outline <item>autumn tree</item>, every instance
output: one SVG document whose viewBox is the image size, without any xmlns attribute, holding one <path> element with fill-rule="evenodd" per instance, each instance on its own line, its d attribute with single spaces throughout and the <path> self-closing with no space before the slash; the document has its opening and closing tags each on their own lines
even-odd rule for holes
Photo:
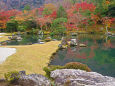
<svg viewBox="0 0 115 86">
<path fill-rule="evenodd" d="M 44 8 L 46 8 L 51 11 L 54 12 L 52 11 L 56 11 L 56 6 L 54 4 L 50 3 L 46 4 L 44 4 Z"/>
<path fill-rule="evenodd" d="M 41 31 L 43 31 L 43 27 L 47 28 L 44 30 L 48 30 L 49 25 L 51 25 L 52 21 L 53 20 L 49 17 L 41 17 L 36 20 L 38 25 L 40 25 Z"/>
<path fill-rule="evenodd" d="M 2 29 L 6 28 L 6 23 L 10 20 L 12 20 L 10 19 L 14 17 L 13 16 L 19 15 L 23 12 L 13 9 L 15 10 L 11 10 L 5 11 L 0 12 L 0 28 L 4 28 Z"/>
</svg>

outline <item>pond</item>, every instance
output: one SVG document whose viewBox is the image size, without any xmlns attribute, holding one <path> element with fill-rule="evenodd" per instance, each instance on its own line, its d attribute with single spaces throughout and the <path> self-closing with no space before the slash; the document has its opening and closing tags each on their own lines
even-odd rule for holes
<svg viewBox="0 0 115 86">
<path fill-rule="evenodd" d="M 25 34 L 27 35 L 22 34 L 21 37 L 23 39 L 19 40 L 14 39 L 16 40 L 8 40 L 1 43 L 4 45 L 29 45 L 38 43 L 39 38 L 41 40 L 47 39 L 46 38 L 51 36 L 47 35 L 41 35 L 29 34 Z M 56 35 L 54 36 L 52 36 L 51 39 L 56 40 L 61 40 L 61 37 L 63 36 L 58 35 L 60 36 Z"/>
<path fill-rule="evenodd" d="M 89 34 L 80 34 L 76 36 L 65 36 L 69 42 L 72 39 L 78 39 L 76 40 L 80 43 L 86 44 L 88 46 L 86 47 L 81 47 L 77 46 L 73 47 L 68 47 L 67 49 L 59 50 L 56 54 L 55 56 L 54 54 L 54 59 L 52 59 L 50 65 L 64 65 L 69 62 L 80 62 L 88 65 L 92 70 L 93 71 L 100 73 L 104 75 L 106 75 L 110 76 L 115 77 L 115 37 L 110 37 L 103 35 L 98 35 L 100 34 L 95 35 Z M 50 36 L 48 35 L 21 35 L 22 39 L 21 41 L 14 40 L 10 41 L 7 42 L 7 45 L 24 45 L 33 44 L 38 42 L 38 39 L 44 40 L 46 38 Z M 56 36 L 52 36 L 51 38 L 57 40 L 61 40 L 62 36 L 58 35 L 54 35 Z"/>
<path fill-rule="evenodd" d="M 56 54 L 55 56 L 54 54 L 54 59 L 52 59 L 50 65 L 64 65 L 69 62 L 80 62 L 88 65 L 92 70 L 93 71 L 100 73 L 104 75 L 115 77 L 115 37 L 109 37 L 102 35 L 94 35 L 80 34 L 82 35 L 74 36 L 67 39 L 70 40 L 70 38 L 75 38 L 80 41 L 79 42 L 79 43 L 83 43 L 87 45 L 87 47 L 78 47 L 80 46 L 72 47 L 68 47 L 67 49 L 59 50 Z"/>
</svg>

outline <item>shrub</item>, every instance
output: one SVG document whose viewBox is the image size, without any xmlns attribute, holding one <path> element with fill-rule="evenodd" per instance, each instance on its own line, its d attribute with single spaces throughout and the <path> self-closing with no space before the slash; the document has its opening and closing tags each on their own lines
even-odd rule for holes
<svg viewBox="0 0 115 86">
<path fill-rule="evenodd" d="M 12 21 L 8 21 L 6 25 L 6 30 L 9 32 L 13 32 L 17 31 L 18 27 L 18 22 L 14 20 L 10 20 Z"/>
<path fill-rule="evenodd" d="M 43 70 L 46 72 L 46 77 L 50 78 L 51 79 L 50 75 L 51 71 L 53 71 L 57 69 L 77 69 L 84 70 L 88 72 L 91 72 L 91 70 L 87 65 L 77 62 L 71 62 L 66 64 L 63 66 L 56 65 L 58 66 L 54 65 L 53 65 L 46 67 L 45 66 Z"/>
<path fill-rule="evenodd" d="M 20 72 L 14 71 L 6 73 L 5 72 L 4 76 L 7 82 L 8 81 L 10 83 L 14 83 L 16 81 L 20 78 L 19 73 Z"/>
<path fill-rule="evenodd" d="M 91 72 L 91 70 L 87 65 L 77 62 L 72 62 L 65 64 L 64 69 L 77 69 L 84 70 L 88 72 Z"/>
</svg>

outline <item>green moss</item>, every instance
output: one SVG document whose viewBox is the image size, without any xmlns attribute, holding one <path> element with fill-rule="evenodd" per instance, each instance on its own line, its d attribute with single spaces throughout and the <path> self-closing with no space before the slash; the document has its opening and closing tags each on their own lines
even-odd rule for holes
<svg viewBox="0 0 115 86">
<path fill-rule="evenodd" d="M 4 76 L 7 82 L 8 81 L 9 83 L 13 83 L 20 78 L 19 73 L 20 72 L 14 71 L 6 73 L 5 72 Z"/>
<path fill-rule="evenodd" d="M 91 70 L 87 65 L 77 62 L 69 62 L 71 63 L 67 63 L 64 67 L 64 69 L 77 69 L 84 70 L 88 72 L 91 72 Z"/>
<path fill-rule="evenodd" d="M 46 77 L 50 78 L 50 74 L 52 70 L 53 71 L 57 69 L 63 69 L 65 67 L 61 66 L 57 66 L 51 65 L 52 66 L 44 67 L 43 71 L 44 70 L 46 73 Z"/>
<path fill-rule="evenodd" d="M 51 65 L 47 67 L 43 67 L 45 68 L 43 69 L 46 73 L 46 77 L 50 78 L 51 79 L 50 75 L 51 71 L 53 71 L 57 69 L 77 69 L 84 70 L 88 72 L 91 72 L 91 70 L 87 65 L 77 62 L 71 62 L 69 63 L 68 63 L 63 66 L 56 65 L 58 66 L 54 65 Z"/>
</svg>

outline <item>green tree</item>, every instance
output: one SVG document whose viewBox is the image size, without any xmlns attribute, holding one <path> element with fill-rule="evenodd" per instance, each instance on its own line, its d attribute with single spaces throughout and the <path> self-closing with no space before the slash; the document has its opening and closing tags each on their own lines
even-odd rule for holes
<svg viewBox="0 0 115 86">
<path fill-rule="evenodd" d="M 24 10 L 30 11 L 29 10 L 32 8 L 28 5 L 25 5 Z"/>
<path fill-rule="evenodd" d="M 18 25 L 17 21 L 13 20 L 9 21 L 8 21 L 6 25 L 6 30 L 9 32 L 13 32 L 17 31 L 18 27 Z"/>
<path fill-rule="evenodd" d="M 67 22 L 67 18 L 58 18 L 54 20 L 51 26 L 52 28 L 52 32 L 55 34 L 64 34 L 66 31 L 65 23 Z"/>
<path fill-rule="evenodd" d="M 43 13 L 43 15 L 48 15 L 52 13 L 52 11 L 47 9 L 48 8 L 44 8 Z"/>
<path fill-rule="evenodd" d="M 64 8 L 62 7 L 64 6 L 60 6 L 57 12 L 57 18 L 67 18 L 67 14 Z"/>
<path fill-rule="evenodd" d="M 36 21 L 32 20 L 27 20 L 23 22 L 19 25 L 18 26 L 18 30 L 21 31 L 29 30 L 29 31 L 33 29 L 34 27 L 34 30 L 37 26 Z"/>
</svg>

